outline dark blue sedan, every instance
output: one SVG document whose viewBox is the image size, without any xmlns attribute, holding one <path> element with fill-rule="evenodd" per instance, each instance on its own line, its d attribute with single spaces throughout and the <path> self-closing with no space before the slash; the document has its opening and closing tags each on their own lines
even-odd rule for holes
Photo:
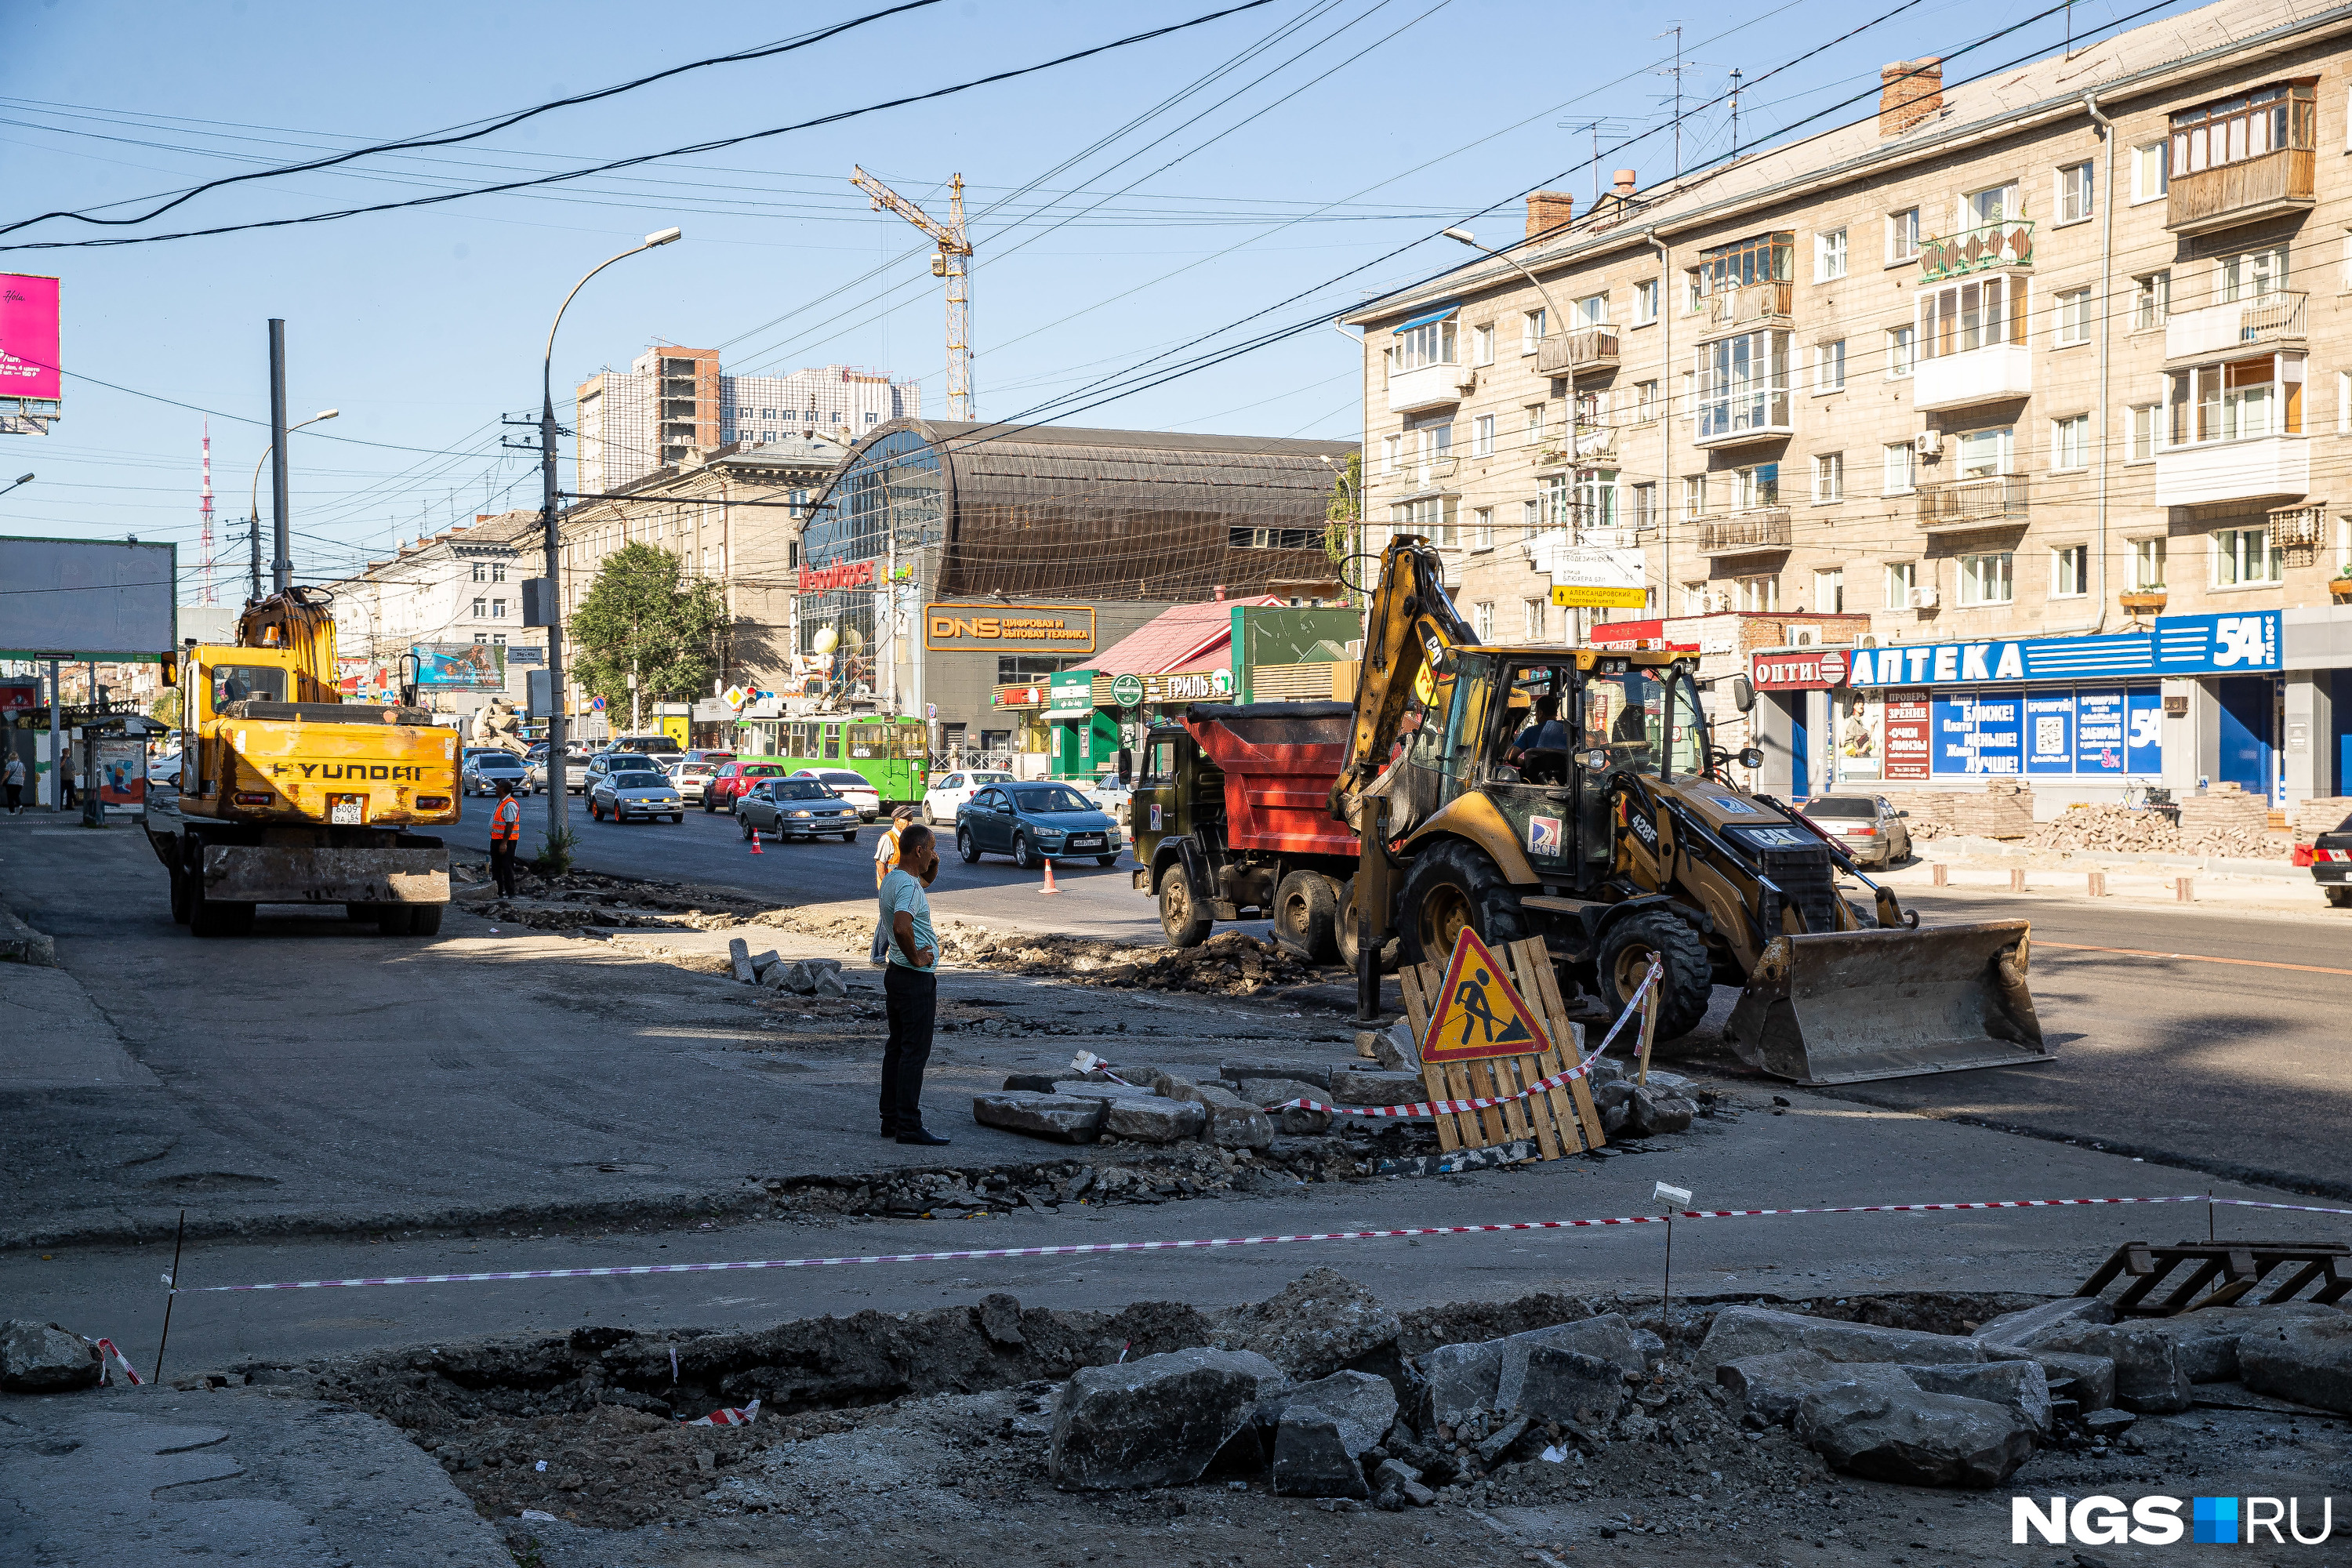
<svg viewBox="0 0 2352 1568">
<path fill-rule="evenodd" d="M 973 863 L 986 852 L 1007 853 L 1023 868 L 1034 868 L 1044 860 L 1091 856 L 1107 868 L 1117 861 L 1120 842 L 1114 821 L 1067 784 L 1038 783 L 990 785 L 959 808 L 956 823 L 956 846 L 965 862 Z"/>
</svg>

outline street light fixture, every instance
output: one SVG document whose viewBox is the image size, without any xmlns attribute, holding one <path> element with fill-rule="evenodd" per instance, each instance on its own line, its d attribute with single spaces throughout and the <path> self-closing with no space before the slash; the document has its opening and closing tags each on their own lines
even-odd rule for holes
<svg viewBox="0 0 2352 1568">
<path fill-rule="evenodd" d="M 274 442 L 268 446 L 257 459 L 254 472 L 249 500 L 249 522 L 251 530 L 250 602 L 258 602 L 262 595 L 260 586 L 261 561 L 258 531 L 257 490 L 259 473 L 276 447 Z M 287 435 L 310 425 L 338 417 L 340 410 L 330 408 L 289 427 Z"/>
<path fill-rule="evenodd" d="M 1515 268 L 1533 284 L 1545 301 L 1546 312 L 1546 336 L 1557 326 L 1564 327 L 1565 320 L 1559 313 L 1547 289 L 1530 270 L 1514 258 L 1503 252 L 1495 250 L 1481 244 L 1469 230 L 1459 227 L 1449 227 L 1441 231 L 1443 237 L 1453 239 Z"/>
<path fill-rule="evenodd" d="M 16 480 L 4 489 L 0 489 L 0 496 L 10 492 L 33 479 L 37 476 L 30 471 L 18 477 Z"/>
<path fill-rule="evenodd" d="M 565 685 L 562 651 L 556 429 L 551 394 L 551 359 L 556 332 L 570 304 L 589 280 L 608 267 L 633 255 L 675 242 L 683 237 L 681 227 L 672 226 L 646 236 L 641 243 L 610 258 L 584 274 L 567 295 L 552 320 L 543 356 L 541 436 L 544 543 L 543 598 L 539 607 L 545 622 L 550 711 L 547 734 L 548 833 L 551 843 L 564 835 L 568 829 L 567 739 Z"/>
</svg>

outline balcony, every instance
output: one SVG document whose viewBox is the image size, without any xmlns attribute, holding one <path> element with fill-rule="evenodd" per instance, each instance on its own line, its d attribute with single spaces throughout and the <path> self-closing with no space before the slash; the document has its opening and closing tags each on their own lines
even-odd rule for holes
<svg viewBox="0 0 2352 1568">
<path fill-rule="evenodd" d="M 2307 294 L 2282 291 L 2171 314 L 2166 321 L 2166 352 L 2168 365 L 2235 357 L 2245 351 L 2265 348 L 2304 348 L 2306 339 Z"/>
<path fill-rule="evenodd" d="M 1792 323 L 1793 283 L 1783 280 L 1769 281 L 1722 289 L 1703 297 L 1701 306 L 1706 319 L 1700 331 L 1703 338 L 1767 327 L 1786 327 Z"/>
<path fill-rule="evenodd" d="M 1388 411 L 1396 414 L 1408 414 L 1458 404 L 1475 374 L 1469 367 L 1449 363 L 1439 363 L 1402 372 L 1391 373 L 1388 383 Z"/>
<path fill-rule="evenodd" d="M 2239 162 L 2170 177 L 2166 228 L 2179 235 L 2199 235 L 2278 216 L 2307 210 L 2315 205 L 2315 152 L 2309 148 L 2285 148 Z"/>
<path fill-rule="evenodd" d="M 2032 221 L 2020 219 L 1976 226 L 1948 237 L 1922 239 L 1919 250 L 1923 281 L 1937 281 L 1996 268 L 2032 267 L 2035 227 Z"/>
<path fill-rule="evenodd" d="M 2307 437 L 2300 435 L 2280 435 L 2160 447 L 2156 454 L 2156 505 L 2170 507 L 2278 497 L 2299 498 L 2310 492 L 2310 459 Z"/>
<path fill-rule="evenodd" d="M 1698 406 L 1692 444 L 1706 450 L 1762 441 L 1785 439 L 1792 434 L 1790 394 L 1784 389 L 1706 399 Z"/>
<path fill-rule="evenodd" d="M 2012 474 L 1983 479 L 1919 485 L 1915 497 L 1916 514 L 1920 531 L 1930 533 L 2005 526 L 2021 526 L 2026 522 L 2029 494 L 2028 476 Z"/>
<path fill-rule="evenodd" d="M 1538 373 L 1549 376 L 1570 376 L 1615 370 L 1620 363 L 1620 339 L 1615 326 L 1601 325 L 1547 337 L 1538 343 Z"/>
<path fill-rule="evenodd" d="M 2032 351 L 2022 344 L 2002 343 L 1919 360 L 1914 368 L 1913 406 L 1921 411 L 1948 410 L 2026 396 L 2032 392 Z"/>
<path fill-rule="evenodd" d="M 1741 510 L 1722 516 L 1701 519 L 1697 553 L 1709 557 L 1727 557 L 1786 551 L 1791 547 L 1792 531 L 1790 508 L 1778 505 Z"/>
</svg>

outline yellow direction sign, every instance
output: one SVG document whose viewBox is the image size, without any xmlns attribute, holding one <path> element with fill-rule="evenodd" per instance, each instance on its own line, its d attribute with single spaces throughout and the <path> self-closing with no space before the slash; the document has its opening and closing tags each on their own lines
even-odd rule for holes
<svg viewBox="0 0 2352 1568">
<path fill-rule="evenodd" d="M 1647 595 L 1644 588 L 1579 584 L 1551 588 L 1551 601 L 1554 605 L 1564 607 L 1610 607 L 1640 608 L 1647 604 Z"/>
<path fill-rule="evenodd" d="M 1420 1052 L 1423 1061 L 1454 1061 L 1544 1053 L 1551 1045 L 1536 1015 L 1506 976 L 1503 964 L 1467 925 L 1459 935 Z"/>
</svg>

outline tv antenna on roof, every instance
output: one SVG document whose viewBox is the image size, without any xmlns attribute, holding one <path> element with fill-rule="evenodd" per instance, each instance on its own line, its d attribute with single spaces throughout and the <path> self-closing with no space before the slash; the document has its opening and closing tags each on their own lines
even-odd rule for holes
<svg viewBox="0 0 2352 1568">
<path fill-rule="evenodd" d="M 1597 205 L 1601 195 L 1601 167 L 1600 142 L 1604 135 L 1619 145 L 1635 134 L 1639 128 L 1634 122 L 1619 119 L 1604 118 L 1558 122 L 1559 128 L 1589 132 L 1592 139 L 1592 163 L 1594 187 L 1594 200 Z"/>
</svg>

